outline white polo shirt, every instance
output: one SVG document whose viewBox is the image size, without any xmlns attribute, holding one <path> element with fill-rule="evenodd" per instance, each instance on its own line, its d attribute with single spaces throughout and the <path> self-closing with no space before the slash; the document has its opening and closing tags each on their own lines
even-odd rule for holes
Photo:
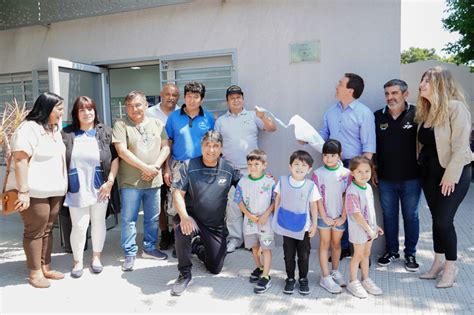
<svg viewBox="0 0 474 315">
<path fill-rule="evenodd" d="M 162 111 L 160 106 L 161 104 L 161 102 L 156 105 L 147 109 L 145 113 L 146 116 L 151 118 L 155 118 L 159 120 L 164 124 L 162 125 L 166 125 L 167 119 L 168 119 L 168 115 Z M 175 110 L 180 109 L 180 107 L 176 105 Z"/>
<path fill-rule="evenodd" d="M 223 157 L 230 162 L 237 168 L 247 168 L 247 163 L 246 158 L 247 154 L 253 150 L 258 148 L 258 133 L 259 129 L 263 130 L 263 121 L 257 117 L 255 111 L 248 111 L 244 109 L 238 114 L 231 114 L 229 111 L 217 119 L 214 129 L 222 134 L 223 138 Z"/>
</svg>

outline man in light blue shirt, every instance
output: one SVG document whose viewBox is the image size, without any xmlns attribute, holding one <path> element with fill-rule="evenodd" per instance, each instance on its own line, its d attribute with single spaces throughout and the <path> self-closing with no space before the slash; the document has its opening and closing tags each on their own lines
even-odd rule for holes
<svg viewBox="0 0 474 315">
<path fill-rule="evenodd" d="M 324 140 L 333 139 L 340 141 L 342 145 L 342 158 L 344 166 L 347 167 L 351 158 L 359 155 L 363 155 L 370 159 L 376 151 L 375 120 L 373 112 L 366 106 L 358 101 L 364 89 L 364 82 L 362 78 L 356 74 L 350 73 L 345 73 L 336 86 L 336 98 L 338 102 L 327 110 L 324 116 L 324 125 L 320 132 L 320 134 Z M 341 242 L 341 259 L 351 255 L 349 246 L 347 230 L 346 229 Z"/>
<path fill-rule="evenodd" d="M 229 111 L 218 118 L 215 124 L 215 130 L 220 132 L 223 137 L 223 157 L 227 160 L 237 169 L 239 169 L 242 175 L 248 175 L 246 155 L 253 150 L 258 148 L 258 136 L 259 130 L 264 130 L 268 132 L 275 132 L 276 126 L 272 119 L 259 110 L 251 111 L 247 111 L 244 107 L 244 94 L 242 90 L 239 86 L 233 85 L 226 90 L 226 100 L 228 105 Z M 226 222 L 228 233 L 227 253 L 233 252 L 243 244 L 243 215 L 238 206 L 234 201 L 235 188 L 231 188 L 229 193 L 228 204 L 226 210 Z"/>
</svg>

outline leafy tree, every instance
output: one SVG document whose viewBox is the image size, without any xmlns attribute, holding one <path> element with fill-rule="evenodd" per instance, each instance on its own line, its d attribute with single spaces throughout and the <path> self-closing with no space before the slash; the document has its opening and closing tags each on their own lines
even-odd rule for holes
<svg viewBox="0 0 474 315">
<path fill-rule="evenodd" d="M 410 47 L 409 49 L 402 52 L 401 55 L 401 63 L 404 64 L 411 63 L 419 61 L 429 60 L 433 59 L 438 60 L 442 60 L 442 58 L 437 55 L 436 55 L 434 47 L 430 49 L 424 48 Z"/>
<path fill-rule="evenodd" d="M 473 64 L 474 58 L 474 4 L 473 0 L 446 0 L 448 8 L 446 12 L 450 15 L 447 18 L 443 19 L 443 24 L 445 29 L 451 32 L 458 32 L 462 37 L 456 42 L 447 44 L 447 46 L 442 50 L 454 55 L 455 62 L 458 64 L 462 63 L 465 64 Z"/>
</svg>

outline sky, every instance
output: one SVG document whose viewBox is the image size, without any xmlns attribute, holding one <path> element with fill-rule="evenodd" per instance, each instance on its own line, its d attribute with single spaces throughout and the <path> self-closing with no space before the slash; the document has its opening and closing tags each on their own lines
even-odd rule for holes
<svg viewBox="0 0 474 315">
<path fill-rule="evenodd" d="M 443 56 L 448 55 L 441 50 L 447 43 L 456 41 L 459 37 L 459 33 L 451 33 L 443 29 L 442 19 L 448 15 L 444 12 L 446 9 L 446 0 L 401 0 L 401 52 L 411 47 L 428 48 L 435 48 L 438 55 Z"/>
</svg>

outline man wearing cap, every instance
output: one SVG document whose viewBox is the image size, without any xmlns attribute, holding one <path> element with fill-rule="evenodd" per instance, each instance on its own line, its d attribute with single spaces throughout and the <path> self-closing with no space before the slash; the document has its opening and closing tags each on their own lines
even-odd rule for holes
<svg viewBox="0 0 474 315">
<path fill-rule="evenodd" d="M 215 126 L 215 130 L 220 132 L 223 137 L 223 157 L 230 162 L 244 175 L 248 175 L 246 157 L 249 152 L 258 148 L 258 130 L 264 130 L 273 133 L 276 129 L 276 125 L 270 117 L 265 116 L 265 113 L 256 109 L 253 111 L 247 111 L 244 107 L 244 94 L 242 90 L 239 86 L 233 85 L 226 90 L 226 98 L 229 110 L 223 115 L 217 119 Z M 226 223 L 229 234 L 228 237 L 227 252 L 230 253 L 243 244 L 243 235 L 242 230 L 243 226 L 243 216 L 238 206 L 233 200 L 235 189 L 231 188 L 229 195 L 226 213 Z"/>
<path fill-rule="evenodd" d="M 181 109 L 177 104 L 179 97 L 179 89 L 174 83 L 166 83 L 163 87 L 160 93 L 161 101 L 156 106 L 150 107 L 146 110 L 145 115 L 151 118 L 155 118 L 161 121 L 165 127 L 169 116 L 173 111 Z M 161 209 L 166 210 L 160 212 L 160 221 L 159 219 L 161 235 L 159 245 L 160 250 L 167 250 L 174 241 L 174 234 L 170 230 L 172 224 L 171 219 L 166 214 L 170 212 L 169 208 L 172 207 L 172 200 L 169 186 L 165 183 L 161 188 Z"/>
</svg>

